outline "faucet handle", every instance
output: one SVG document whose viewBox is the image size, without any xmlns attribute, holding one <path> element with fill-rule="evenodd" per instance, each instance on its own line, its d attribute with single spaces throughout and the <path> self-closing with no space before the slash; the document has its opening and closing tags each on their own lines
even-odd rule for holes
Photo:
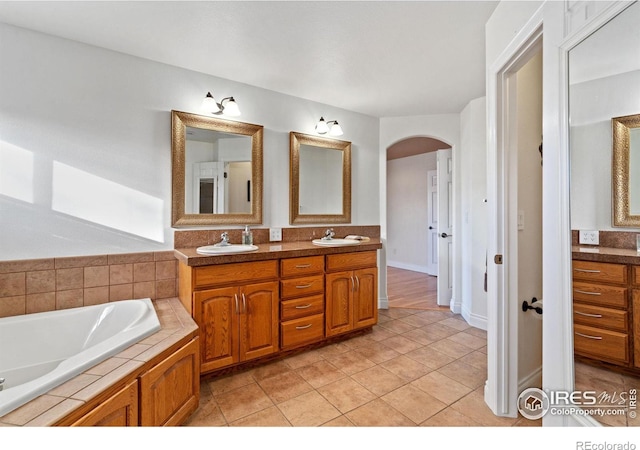
<svg viewBox="0 0 640 450">
<path fill-rule="evenodd" d="M 228 232 L 222 232 L 220 236 L 222 242 L 228 242 L 229 239 Z"/>
<path fill-rule="evenodd" d="M 332 239 L 335 234 L 333 228 L 326 229 L 324 239 L 327 240 Z"/>
</svg>

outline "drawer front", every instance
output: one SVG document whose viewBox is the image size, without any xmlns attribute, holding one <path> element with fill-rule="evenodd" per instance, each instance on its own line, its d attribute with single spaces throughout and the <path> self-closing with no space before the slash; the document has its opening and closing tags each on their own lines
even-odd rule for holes
<svg viewBox="0 0 640 450">
<path fill-rule="evenodd" d="M 599 306 L 618 308 L 626 309 L 628 304 L 627 293 L 627 289 L 622 287 L 589 283 L 581 282 L 573 282 L 573 300 L 578 302 L 591 304 Z"/>
<path fill-rule="evenodd" d="M 604 263 L 587 261 L 579 261 L 575 260 L 572 262 L 573 270 L 573 280 L 601 282 L 621 284 L 627 284 L 627 266 L 623 264 Z"/>
<path fill-rule="evenodd" d="M 364 252 L 360 252 L 340 254 L 328 255 L 326 257 L 326 271 L 338 271 L 355 269 L 369 267 L 375 267 L 377 263 L 377 251 L 366 251 Z"/>
<path fill-rule="evenodd" d="M 626 311 L 600 307 L 578 303 L 574 303 L 573 308 L 573 315 L 574 323 L 601 328 L 605 328 L 623 332 L 627 332 L 628 320 L 628 314 Z"/>
<path fill-rule="evenodd" d="M 281 330 L 282 348 L 289 348 L 298 346 L 322 340 L 324 337 L 324 314 L 319 314 L 314 316 L 306 317 L 285 322 L 281 324 Z"/>
<path fill-rule="evenodd" d="M 281 320 L 286 321 L 299 318 L 324 313 L 324 295 L 321 294 L 313 296 L 290 300 L 282 301 L 280 306 L 281 308 Z"/>
<path fill-rule="evenodd" d="M 632 276 L 632 283 L 636 286 L 640 286 L 640 266 L 631 266 Z"/>
<path fill-rule="evenodd" d="M 251 281 L 261 281 L 278 278 L 278 260 L 270 260 L 268 261 L 223 264 L 198 267 L 194 268 L 194 287 L 197 288 L 208 286 L 212 286 L 230 284 L 234 284 Z"/>
<path fill-rule="evenodd" d="M 314 276 L 304 277 L 288 280 L 281 280 L 281 298 L 291 298 L 305 296 L 324 292 L 324 275 L 316 275 Z"/>
<path fill-rule="evenodd" d="M 290 258 L 281 260 L 281 277 L 285 278 L 318 273 L 324 273 L 324 256 L 311 256 L 313 257 Z"/>
<path fill-rule="evenodd" d="M 613 362 L 622 363 L 628 363 L 629 359 L 629 341 L 628 334 L 580 325 L 574 325 L 574 349 L 575 353 L 584 356 L 597 358 Z"/>
</svg>

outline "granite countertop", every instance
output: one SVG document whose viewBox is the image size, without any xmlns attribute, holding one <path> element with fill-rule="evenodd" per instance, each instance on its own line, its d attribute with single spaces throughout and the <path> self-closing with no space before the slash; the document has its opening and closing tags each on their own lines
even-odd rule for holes
<svg viewBox="0 0 640 450">
<path fill-rule="evenodd" d="M 54 425 L 73 411 L 111 387 L 124 378 L 133 378 L 149 368 L 144 366 L 164 352 L 177 350 L 198 334 L 198 326 L 184 308 L 178 298 L 153 300 L 161 326 L 160 330 L 116 355 L 104 361 L 0 418 L 0 426 L 49 426 Z"/>
<path fill-rule="evenodd" d="M 590 246 L 572 246 L 572 258 L 576 260 L 625 264 L 640 264 L 640 252 L 634 249 L 627 249 L 606 247 Z"/>
<path fill-rule="evenodd" d="M 382 244 L 380 238 L 371 238 L 369 241 L 362 241 L 359 245 L 336 246 L 318 246 L 309 241 L 284 242 L 263 244 L 257 244 L 258 250 L 252 252 L 224 255 L 204 255 L 196 253 L 196 248 L 180 248 L 174 250 L 174 254 L 179 261 L 189 266 L 200 266 L 241 262 L 259 261 L 284 258 L 311 256 L 376 250 L 382 248 Z"/>
</svg>

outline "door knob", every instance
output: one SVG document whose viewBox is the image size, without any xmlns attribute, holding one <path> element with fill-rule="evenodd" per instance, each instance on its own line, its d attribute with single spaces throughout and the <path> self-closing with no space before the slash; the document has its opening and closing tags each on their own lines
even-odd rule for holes
<svg viewBox="0 0 640 450">
<path fill-rule="evenodd" d="M 435 228 L 433 226 L 429 226 L 428 229 L 431 230 Z"/>
<path fill-rule="evenodd" d="M 452 237 L 452 235 L 448 235 L 447 233 L 443 232 L 442 234 L 441 232 L 441 237 L 443 238 Z"/>
</svg>

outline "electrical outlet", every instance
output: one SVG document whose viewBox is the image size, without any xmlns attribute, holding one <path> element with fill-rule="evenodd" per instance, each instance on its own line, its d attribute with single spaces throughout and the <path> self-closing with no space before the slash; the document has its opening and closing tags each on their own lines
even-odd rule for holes
<svg viewBox="0 0 640 450">
<path fill-rule="evenodd" d="M 595 230 L 579 230 L 579 244 L 599 245 L 599 231 Z"/>
<path fill-rule="evenodd" d="M 282 239 L 282 229 L 280 228 L 271 228 L 269 229 L 270 237 L 270 241 L 281 241 Z"/>
</svg>

